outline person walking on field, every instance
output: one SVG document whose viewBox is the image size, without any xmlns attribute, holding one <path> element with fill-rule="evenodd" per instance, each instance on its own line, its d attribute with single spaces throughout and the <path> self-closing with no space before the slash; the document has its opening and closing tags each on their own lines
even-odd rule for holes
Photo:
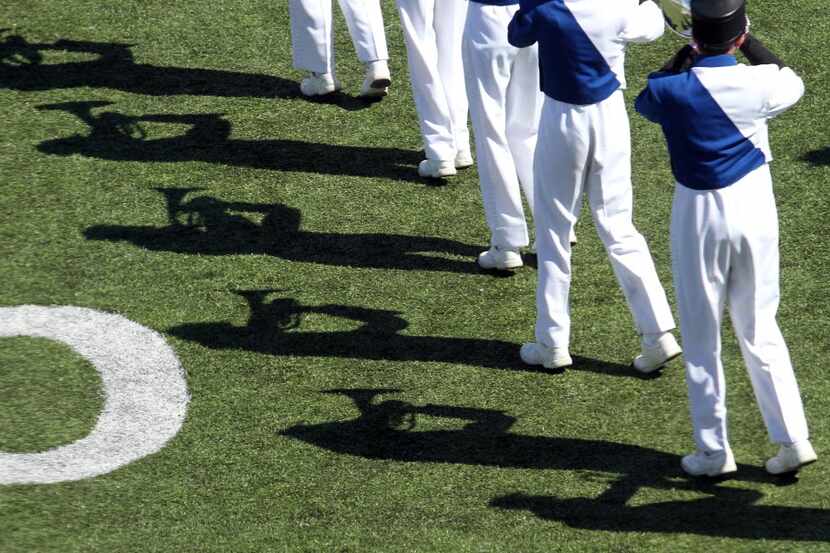
<svg viewBox="0 0 830 553">
<path fill-rule="evenodd" d="M 534 165 L 534 208 L 538 262 L 536 341 L 522 346 L 519 354 L 525 363 L 552 368 L 571 366 L 569 295 L 571 279 L 571 234 L 579 213 L 583 193 L 587 194 L 593 218 L 617 279 L 623 291 L 641 339 L 641 353 L 633 361 L 634 368 L 642 372 L 654 371 L 682 353 L 671 331 L 676 326 L 646 242 L 632 223 L 631 149 L 629 124 L 622 91 L 625 86 L 624 55 L 626 42 L 651 42 L 663 34 L 664 22 L 661 10 L 652 1 L 624 0 L 522 0 L 508 30 L 509 42 L 520 49 L 538 43 L 541 87 L 545 95 Z"/>
<path fill-rule="evenodd" d="M 462 56 L 462 38 L 468 4 L 468 0 L 397 0 L 404 37 L 415 105 L 420 121 L 420 128 L 424 143 L 426 159 L 419 164 L 418 173 L 424 177 L 438 178 L 455 175 L 458 169 L 473 166 L 467 122 L 468 114 L 468 104 L 465 92 L 464 71 Z"/>
<path fill-rule="evenodd" d="M 663 71 L 650 75 L 646 89 L 636 98 L 636 109 L 648 119 L 661 125 L 667 142 L 676 184 L 671 223 L 671 243 L 674 275 L 685 356 L 688 391 L 696 452 L 682 458 L 682 468 L 692 476 L 719 476 L 737 471 L 727 435 L 724 370 L 721 358 L 721 325 L 726 305 L 770 440 L 780 446 L 778 453 L 766 462 L 766 470 L 773 474 L 791 473 L 818 459 L 809 439 L 804 410 L 788 350 L 776 320 L 779 297 L 778 221 L 769 166 L 771 156 L 766 122 L 799 101 L 805 89 L 801 78 L 748 33 L 744 0 L 691 0 L 693 47 L 687 45 Z M 752 65 L 738 64 L 734 54 L 739 48 Z"/>
<path fill-rule="evenodd" d="M 543 97 L 539 87 L 538 52 L 536 45 L 520 49 L 508 44 L 507 27 L 519 6 L 519 0 L 470 0 L 464 32 L 463 53 L 469 107 L 475 141 L 480 184 L 486 219 L 490 232 L 490 248 L 478 256 L 478 264 L 485 269 L 513 269 L 523 265 L 520 249 L 529 245 L 529 235 L 522 203 L 522 191 L 532 214 L 533 208 L 533 162 Z"/>
<path fill-rule="evenodd" d="M 334 46 L 332 0 L 289 0 L 289 6 L 294 68 L 309 71 L 310 75 L 301 81 L 300 88 L 305 96 L 318 96 L 332 93 L 341 89 L 341 85 L 336 76 Z M 359 96 L 369 98 L 386 96 L 391 80 L 388 65 L 388 52 L 379 0 L 338 0 L 359 59 L 365 65 L 365 75 Z"/>
</svg>

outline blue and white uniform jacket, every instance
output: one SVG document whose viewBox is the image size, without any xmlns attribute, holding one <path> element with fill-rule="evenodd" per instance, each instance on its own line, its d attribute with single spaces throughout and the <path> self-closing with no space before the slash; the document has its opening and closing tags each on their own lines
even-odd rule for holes
<svg viewBox="0 0 830 553">
<path fill-rule="evenodd" d="M 520 8 L 509 25 L 508 40 L 515 47 L 526 47 L 538 42 L 541 89 L 548 96 L 558 101 L 580 105 L 595 104 L 607 98 L 618 89 L 625 88 L 624 63 L 624 51 L 626 42 L 650 42 L 660 37 L 665 29 L 662 11 L 651 0 L 640 5 L 638 0 L 520 0 Z"/>
<path fill-rule="evenodd" d="M 772 160 L 768 138 L 767 121 L 796 103 L 804 93 L 804 83 L 791 69 L 770 64 L 750 66 L 738 64 L 734 55 L 725 55 L 699 57 L 689 70 L 679 73 L 658 72 L 649 76 L 647 87 L 640 94 L 635 103 L 636 110 L 649 120 L 660 124 L 667 141 L 673 173 L 676 181 L 689 188 L 703 190 L 723 188 L 733 184 L 754 170 Z"/>
</svg>

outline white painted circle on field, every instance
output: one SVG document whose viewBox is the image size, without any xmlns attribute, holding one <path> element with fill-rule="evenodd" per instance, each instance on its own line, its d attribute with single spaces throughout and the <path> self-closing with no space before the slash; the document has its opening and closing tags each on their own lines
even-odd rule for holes
<svg viewBox="0 0 830 553">
<path fill-rule="evenodd" d="M 122 466 L 158 451 L 178 433 L 184 421 L 189 399 L 184 372 L 175 354 L 160 334 L 118 315 L 73 306 L 22 306 L 0 308 L 0 337 L 28 336 L 50 339 L 66 344 L 90 362 L 100 374 L 104 392 L 104 407 L 92 432 L 80 440 L 39 453 L 14 453 L 0 452 L 0 484 L 29 484 L 74 481 L 106 474 Z"/>
</svg>

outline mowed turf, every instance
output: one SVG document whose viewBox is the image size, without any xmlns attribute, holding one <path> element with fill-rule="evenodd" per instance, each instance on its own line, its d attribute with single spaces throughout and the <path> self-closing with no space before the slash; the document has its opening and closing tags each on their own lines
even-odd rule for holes
<svg viewBox="0 0 830 553">
<path fill-rule="evenodd" d="M 394 81 L 389 98 L 369 106 L 355 99 L 362 77 L 340 14 L 336 18 L 338 70 L 346 90 L 331 100 L 312 102 L 301 99 L 292 67 L 286 2 L 6 1 L 0 5 L 0 305 L 74 305 L 114 312 L 164 334 L 184 365 L 192 398 L 184 428 L 162 451 L 99 478 L 53 485 L 17 485 L 0 487 L 0 552 L 262 551 L 316 552 L 785 551 L 830 550 L 830 509 L 827 414 L 830 410 L 827 217 L 830 174 L 830 77 L 824 55 L 830 23 L 823 0 L 756 0 L 748 7 L 754 32 L 804 77 L 808 93 L 798 106 L 771 124 L 773 171 L 781 219 L 782 297 L 779 321 L 790 346 L 819 459 L 795 483 L 768 478 L 760 467 L 776 448 L 768 443 L 733 336 L 725 324 L 724 341 L 732 447 L 741 466 L 735 480 L 700 484 L 682 477 L 678 461 L 692 446 L 682 363 L 675 360 L 657 378 L 641 379 L 628 366 L 639 346 L 630 316 L 585 209 L 574 254 L 572 368 L 558 375 L 528 369 L 517 359 L 519 344 L 533 338 L 535 270 L 528 266 L 510 276 L 481 273 L 472 262 L 488 241 L 474 168 L 442 183 L 416 178 L 421 145 L 406 69 L 402 34 L 392 0 L 383 3 Z M 36 338 L 1 338 L 0 348 L 0 451 L 35 452 L 76 440 L 89 431 L 102 404 L 100 382 L 92 366 L 66 347 Z M 668 232 L 672 181 L 661 133 L 631 110 L 636 223 L 648 242 L 672 301 Z M 628 58 L 629 108 L 644 79 L 683 43 L 668 34 L 655 44 L 631 47 Z"/>
</svg>

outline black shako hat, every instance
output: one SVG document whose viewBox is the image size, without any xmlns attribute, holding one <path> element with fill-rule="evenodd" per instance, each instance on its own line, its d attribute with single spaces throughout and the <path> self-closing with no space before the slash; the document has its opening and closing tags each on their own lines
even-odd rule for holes
<svg viewBox="0 0 830 553">
<path fill-rule="evenodd" d="M 701 47 L 720 48 L 725 47 L 742 35 L 747 30 L 746 5 L 746 0 L 691 0 L 690 4 L 692 19 L 692 36 Z"/>
</svg>

